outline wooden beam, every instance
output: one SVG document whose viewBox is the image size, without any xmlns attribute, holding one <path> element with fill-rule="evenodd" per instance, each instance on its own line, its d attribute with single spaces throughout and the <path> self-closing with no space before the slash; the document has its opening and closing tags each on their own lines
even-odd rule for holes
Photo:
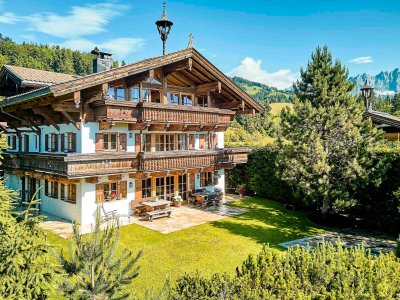
<svg viewBox="0 0 400 300">
<path fill-rule="evenodd" d="M 167 75 L 176 71 L 186 69 L 190 71 L 191 71 L 193 63 L 192 58 L 189 58 L 175 63 L 173 63 L 164 67 L 164 71 Z"/>
<path fill-rule="evenodd" d="M 78 108 L 76 108 L 75 103 L 69 102 L 64 102 L 62 103 L 53 103 L 52 106 L 53 109 L 58 112 L 62 112 L 62 111 L 75 113 L 79 113 L 80 111 L 80 109 Z"/>
<path fill-rule="evenodd" d="M 110 122 L 99 122 L 99 130 L 108 130 L 112 128 L 112 123 Z"/>
<path fill-rule="evenodd" d="M 250 114 L 254 115 L 255 113 L 255 109 L 245 109 L 241 110 L 238 110 L 236 113 L 240 115 Z"/>
<path fill-rule="evenodd" d="M 44 109 L 44 108 L 35 107 L 31 108 L 33 109 L 34 113 L 38 114 L 44 117 L 49 123 L 50 124 L 55 127 L 58 131 L 60 131 L 60 127 L 57 124 L 51 116 L 50 118 L 49 112 Z"/>
<path fill-rule="evenodd" d="M 220 81 L 214 81 L 216 82 L 207 83 L 199 85 L 196 86 L 196 93 L 197 95 L 202 94 L 204 94 L 211 91 L 218 91 L 218 93 L 221 93 L 221 90 L 222 86 Z"/>
<path fill-rule="evenodd" d="M 220 103 L 215 104 L 216 107 L 223 109 L 239 109 L 241 105 L 241 102 L 239 101 L 228 101 L 230 102 Z"/>
<path fill-rule="evenodd" d="M 99 182 L 99 177 L 88 177 L 90 178 L 86 178 L 85 181 L 85 182 L 94 184 Z"/>
<path fill-rule="evenodd" d="M 130 88 L 136 85 L 140 82 L 146 80 L 148 77 L 149 79 L 149 72 L 144 72 L 142 73 L 131 75 L 125 78 L 126 87 L 129 88 Z"/>
<path fill-rule="evenodd" d="M 81 92 L 79 91 L 75 92 L 74 93 L 74 99 L 75 107 L 78 108 L 80 107 L 81 99 Z"/>
<path fill-rule="evenodd" d="M 80 124 L 75 121 L 68 112 L 64 111 L 61 111 L 61 114 L 71 123 L 79 130 L 80 128 Z"/>
</svg>

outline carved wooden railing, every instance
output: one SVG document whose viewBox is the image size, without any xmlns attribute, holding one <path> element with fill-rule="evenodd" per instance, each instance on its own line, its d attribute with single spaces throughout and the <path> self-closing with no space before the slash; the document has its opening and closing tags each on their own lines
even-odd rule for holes
<svg viewBox="0 0 400 300">
<path fill-rule="evenodd" d="M 125 156 L 110 154 L 112 155 L 100 155 L 96 153 L 96 155 L 80 154 L 66 155 L 31 153 L 30 154 L 24 153 L 9 154 L 3 154 L 4 158 L 2 166 L 4 169 L 29 171 L 68 177 L 77 177 L 91 175 L 116 174 L 137 171 L 137 163 L 136 154 L 124 155 Z"/>
<path fill-rule="evenodd" d="M 145 102 L 139 103 L 105 100 L 100 103 L 96 103 L 95 110 L 96 121 L 114 121 L 123 120 L 133 122 L 162 123 L 196 124 L 211 124 L 228 126 L 231 122 L 235 113 L 231 110 L 193 106 L 173 105 L 169 105 L 157 103 Z"/>
</svg>

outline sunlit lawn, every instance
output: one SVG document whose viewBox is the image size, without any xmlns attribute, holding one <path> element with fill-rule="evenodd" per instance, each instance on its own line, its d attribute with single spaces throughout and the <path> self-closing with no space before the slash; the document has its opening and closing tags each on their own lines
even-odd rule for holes
<svg viewBox="0 0 400 300">
<path fill-rule="evenodd" d="M 259 198 L 249 198 L 232 205 L 249 210 L 245 214 L 202 225 L 197 226 L 165 235 L 137 225 L 122 226 L 121 245 L 135 251 L 142 249 L 144 253 L 140 261 L 141 270 L 138 278 L 134 280 L 132 287 L 139 295 L 149 288 L 153 287 L 157 289 L 162 287 L 167 277 L 173 280 L 184 273 L 198 270 L 202 273 L 209 275 L 215 272 L 224 272 L 233 273 L 238 265 L 251 253 L 256 253 L 261 249 L 262 245 L 267 243 L 280 250 L 279 243 L 323 232 L 323 230 L 308 220 L 303 212 L 294 212 L 283 209 L 282 204 Z M 51 234 L 50 238 L 58 247 L 62 247 L 68 250 L 68 241 Z"/>
</svg>

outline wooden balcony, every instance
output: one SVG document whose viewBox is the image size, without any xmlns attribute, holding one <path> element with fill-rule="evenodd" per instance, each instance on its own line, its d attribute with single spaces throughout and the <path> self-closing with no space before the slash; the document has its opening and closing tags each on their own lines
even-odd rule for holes
<svg viewBox="0 0 400 300">
<path fill-rule="evenodd" d="M 250 150 L 247 148 L 226 148 L 224 149 L 176 151 L 165 152 L 117 153 L 112 153 L 106 152 L 87 154 L 53 154 L 31 153 L 6 153 L 2 154 L 4 158 L 2 164 L 3 169 L 8 170 L 30 172 L 38 174 L 46 174 L 59 177 L 73 178 L 77 178 L 140 172 L 152 172 L 174 170 L 184 170 L 211 167 L 219 168 L 231 168 L 238 164 L 247 162 L 247 156 Z"/>
<path fill-rule="evenodd" d="M 10 170 L 19 170 L 31 172 L 41 173 L 70 178 L 79 177 L 83 177 L 95 175 L 103 175 L 127 173 L 137 171 L 138 162 L 135 153 L 118 154 L 118 155 L 108 153 L 102 154 L 97 153 L 91 154 L 68 154 L 64 155 L 60 154 L 23 153 L 6 153 L 2 154 L 4 158 L 2 164 L 2 168 Z"/>
<path fill-rule="evenodd" d="M 179 124 L 187 126 L 195 125 L 202 126 L 209 126 L 223 130 L 227 128 L 233 120 L 234 112 L 230 110 L 195 106 L 171 105 L 147 102 L 137 103 L 120 101 L 105 100 L 96 102 L 95 113 L 95 121 L 108 122 L 122 121 L 128 123 L 138 123 L 137 127 L 155 124 Z"/>
<path fill-rule="evenodd" d="M 182 169 L 186 169 L 201 168 L 213 166 L 220 168 L 232 168 L 237 164 L 246 163 L 248 154 L 251 150 L 247 148 L 224 148 L 226 149 L 206 150 L 195 150 L 166 152 L 140 153 L 138 157 L 139 161 L 139 171 L 149 172 Z"/>
</svg>

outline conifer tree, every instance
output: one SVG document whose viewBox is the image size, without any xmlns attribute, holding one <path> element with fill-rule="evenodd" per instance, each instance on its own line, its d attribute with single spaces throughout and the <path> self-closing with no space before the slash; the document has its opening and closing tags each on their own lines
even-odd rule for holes
<svg viewBox="0 0 400 300">
<path fill-rule="evenodd" d="M 84 300 L 89 299 L 95 300 L 112 299 L 128 299 L 133 293 L 133 291 L 128 291 L 127 287 L 131 284 L 132 280 L 138 276 L 139 267 L 134 266 L 143 253 L 140 251 L 135 255 L 130 251 L 126 249 L 117 249 L 120 239 L 120 231 L 117 219 L 108 221 L 105 228 L 101 228 L 100 211 L 98 207 L 96 215 L 96 222 L 92 234 L 83 237 L 79 225 L 74 222 L 74 236 L 70 244 L 70 249 L 67 257 L 62 252 L 59 259 L 68 278 L 62 286 L 62 288 L 68 299 L 80 299 Z"/>
<path fill-rule="evenodd" d="M 383 134 L 374 127 L 369 119 L 363 119 L 364 105 L 350 94 L 354 84 L 348 81 L 348 70 L 337 60 L 333 62 L 331 54 L 326 46 L 317 48 L 307 66 L 306 70 L 301 69 L 301 78 L 294 85 L 295 100 L 293 113 L 286 109 L 281 116 L 281 124 L 282 136 L 277 140 L 281 150 L 278 161 L 281 176 L 285 180 L 304 196 L 306 203 L 313 204 L 326 213 L 351 207 L 357 204 L 352 192 L 368 183 L 379 184 L 386 165 L 384 160 L 378 158 L 375 150 L 383 144 Z"/>
<path fill-rule="evenodd" d="M 57 274 L 57 267 L 54 263 L 53 249 L 46 241 L 44 231 L 37 226 L 41 222 L 42 218 L 34 214 L 35 210 L 33 207 L 39 202 L 33 199 L 28 205 L 27 209 L 18 213 L 13 211 L 14 204 L 14 200 L 18 196 L 15 192 L 6 188 L 1 178 L 0 183 L 0 299 L 47 299 L 54 294 L 58 286 L 59 277 Z M 6 144 L 4 136 L 0 137 L 0 149 L 6 148 Z"/>
</svg>

